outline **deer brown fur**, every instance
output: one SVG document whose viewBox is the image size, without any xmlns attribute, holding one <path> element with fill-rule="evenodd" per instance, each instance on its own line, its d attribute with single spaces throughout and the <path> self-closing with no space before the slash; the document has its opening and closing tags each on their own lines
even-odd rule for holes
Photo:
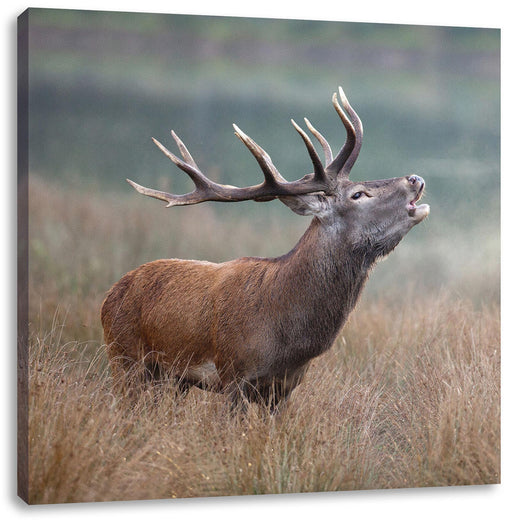
<svg viewBox="0 0 512 523">
<path fill-rule="evenodd" d="M 228 201 L 279 199 L 296 213 L 314 215 L 310 226 L 294 248 L 286 255 L 276 258 L 243 258 L 223 263 L 172 259 L 149 262 L 126 274 L 109 291 L 102 307 L 101 316 L 114 377 L 118 381 L 135 363 L 143 361 L 148 369 L 156 366 L 178 377 L 183 388 L 193 385 L 230 394 L 235 403 L 241 399 L 270 401 L 273 408 L 287 396 L 300 381 L 312 359 L 330 348 L 355 305 L 370 271 L 376 261 L 390 252 L 410 229 L 428 215 L 429 206 L 415 204 L 423 192 L 424 181 L 416 175 L 366 182 L 350 182 L 348 175 L 361 147 L 362 125 L 340 88 L 343 112 L 335 96 L 332 101 L 348 132 L 345 144 L 334 160 L 326 140 L 306 121 L 308 127 L 323 146 L 327 166 L 322 165 L 306 133 L 294 123 L 305 143 L 316 171 L 295 182 L 287 182 L 277 171 L 264 151 L 236 127 L 236 133 L 257 159 L 265 175 L 265 182 L 258 186 L 239 188 L 214 184 L 200 172 L 184 144 L 173 134 L 185 161 L 179 159 L 155 141 L 168 157 L 191 176 L 196 186 L 195 191 L 186 195 L 172 195 L 131 183 L 139 192 L 168 202 L 168 206 L 192 204 L 207 200 Z"/>
</svg>

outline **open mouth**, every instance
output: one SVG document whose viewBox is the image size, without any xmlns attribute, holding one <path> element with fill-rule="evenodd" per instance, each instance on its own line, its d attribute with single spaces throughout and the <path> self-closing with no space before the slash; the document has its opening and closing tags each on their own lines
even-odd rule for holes
<svg viewBox="0 0 512 523">
<path fill-rule="evenodd" d="M 422 182 L 417 192 L 415 197 L 407 204 L 407 210 L 410 217 L 414 219 L 414 224 L 421 222 L 430 213 L 430 208 L 428 204 L 415 205 L 420 200 L 422 196 L 424 191 L 425 184 L 426 183 Z"/>
<path fill-rule="evenodd" d="M 416 205 L 417 202 L 421 199 L 425 185 L 425 184 L 426 183 L 422 182 L 416 195 L 407 205 L 407 209 L 411 215 L 411 211 L 415 211 L 418 207 Z"/>
</svg>

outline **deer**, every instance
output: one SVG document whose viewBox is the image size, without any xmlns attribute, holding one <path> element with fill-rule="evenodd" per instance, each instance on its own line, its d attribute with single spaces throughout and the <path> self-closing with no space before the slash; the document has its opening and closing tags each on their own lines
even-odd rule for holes
<svg viewBox="0 0 512 523">
<path fill-rule="evenodd" d="M 302 139 L 313 165 L 313 171 L 294 181 L 287 181 L 278 171 L 266 151 L 234 124 L 235 134 L 254 156 L 265 178 L 259 185 L 240 187 L 216 183 L 202 173 L 187 148 L 175 132 L 170 132 L 183 158 L 177 157 L 156 139 L 151 139 L 165 156 L 189 176 L 195 186 L 193 192 L 177 195 L 145 187 L 127 179 L 128 183 L 140 194 L 164 201 L 168 207 L 198 204 L 205 201 L 226 202 L 279 200 L 296 214 L 313 217 L 309 227 L 289 253 L 273 258 L 245 257 L 220 263 L 193 260 L 163 259 L 146 263 L 126 274 L 109 290 L 101 307 L 101 318 L 113 378 L 119 381 L 136 363 L 144 365 L 146 379 L 155 379 L 163 374 L 178 381 L 180 390 L 185 395 L 192 386 L 227 395 L 233 407 L 255 403 L 270 406 L 272 414 L 280 408 L 303 378 L 312 360 L 331 348 L 354 307 L 375 263 L 389 254 L 413 226 L 423 221 L 431 211 L 428 204 L 416 205 L 425 189 L 424 179 L 415 174 L 387 179 L 361 182 L 349 180 L 349 174 L 360 152 L 363 134 L 363 124 L 340 86 L 332 97 L 332 103 L 346 131 L 345 143 L 335 157 L 327 140 L 305 117 L 305 124 L 323 150 L 325 162 L 321 160 L 307 132 L 292 119 L 291 123 Z"/>
</svg>

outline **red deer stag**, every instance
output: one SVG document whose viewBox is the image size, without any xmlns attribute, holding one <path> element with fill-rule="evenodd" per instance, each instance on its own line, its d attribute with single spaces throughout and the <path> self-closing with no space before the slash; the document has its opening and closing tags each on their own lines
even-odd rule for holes
<svg viewBox="0 0 512 523">
<path fill-rule="evenodd" d="M 146 263 L 122 277 L 110 290 L 102 306 L 101 317 L 114 379 L 120 379 L 135 362 L 144 363 L 146 369 L 159 369 L 178 378 L 183 392 L 192 386 L 228 393 L 236 406 L 242 400 L 266 402 L 272 410 L 299 384 L 311 360 L 330 348 L 355 305 L 374 262 L 392 251 L 409 230 L 429 214 L 429 205 L 417 205 L 425 185 L 421 177 L 414 175 L 375 181 L 351 182 L 348 175 L 360 152 L 363 132 L 361 121 L 339 87 L 341 106 L 335 92 L 332 102 L 347 132 L 345 144 L 334 159 L 327 140 L 305 119 L 306 125 L 322 146 L 325 157 L 325 168 L 308 136 L 292 119 L 293 125 L 303 139 L 315 171 L 293 182 L 285 181 L 265 151 L 235 125 L 235 134 L 249 149 L 263 172 L 264 180 L 261 184 L 242 188 L 214 183 L 201 172 L 183 142 L 172 132 L 183 159 L 177 157 L 153 138 L 159 149 L 193 180 L 196 189 L 186 195 L 176 195 L 147 188 L 127 180 L 139 193 L 168 202 L 167 207 L 211 201 L 235 202 L 246 200 L 265 201 L 278 198 L 298 215 L 313 215 L 311 224 L 297 244 L 288 254 L 275 258 L 246 257 L 223 263 L 174 259 L 166 259 Z"/>
</svg>

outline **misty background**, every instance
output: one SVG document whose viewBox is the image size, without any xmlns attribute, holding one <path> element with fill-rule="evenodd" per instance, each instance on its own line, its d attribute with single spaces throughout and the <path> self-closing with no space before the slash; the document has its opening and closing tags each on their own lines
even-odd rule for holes
<svg viewBox="0 0 512 523">
<path fill-rule="evenodd" d="M 414 290 L 440 292 L 444 289 L 474 301 L 499 303 L 500 223 L 500 30 L 486 29 L 172 15 L 31 9 L 29 17 L 29 165 L 32 178 L 76 191 L 86 200 L 108 194 L 120 198 L 141 199 L 125 181 L 127 177 L 147 186 L 177 193 L 188 192 L 193 186 L 188 177 L 159 152 L 151 141 L 152 135 L 176 152 L 169 130 L 174 129 L 188 147 L 202 171 L 218 182 L 241 186 L 259 183 L 263 176 L 251 155 L 233 133 L 234 122 L 268 152 L 280 172 L 290 181 L 313 171 L 305 147 L 290 123 L 291 117 L 300 124 L 306 115 L 329 141 L 335 153 L 342 145 L 346 134 L 330 100 L 340 84 L 364 124 L 363 148 L 350 176 L 354 180 L 378 179 L 417 173 L 426 180 L 427 189 L 422 201 L 431 205 L 430 217 L 411 231 L 394 254 L 377 268 L 366 292 L 404 292 L 412 275 L 418 282 Z M 310 219 L 298 217 L 277 201 L 265 203 L 246 202 L 234 204 L 206 203 L 219 227 L 235 228 L 244 223 L 264 231 L 270 220 L 278 220 L 283 230 L 299 221 L 305 230 Z M 161 202 L 147 199 L 147 207 L 160 206 L 162 242 L 166 242 L 160 256 L 173 257 L 172 241 L 166 241 L 165 228 L 176 213 L 195 215 L 190 208 L 165 209 Z M 287 243 L 269 246 L 264 255 L 279 255 L 290 249 L 298 238 L 294 228 Z M 245 251 L 208 256 L 213 261 L 259 253 Z M 199 257 L 189 230 L 191 237 L 189 258 Z M 127 259 L 127 270 L 134 267 Z"/>
</svg>

